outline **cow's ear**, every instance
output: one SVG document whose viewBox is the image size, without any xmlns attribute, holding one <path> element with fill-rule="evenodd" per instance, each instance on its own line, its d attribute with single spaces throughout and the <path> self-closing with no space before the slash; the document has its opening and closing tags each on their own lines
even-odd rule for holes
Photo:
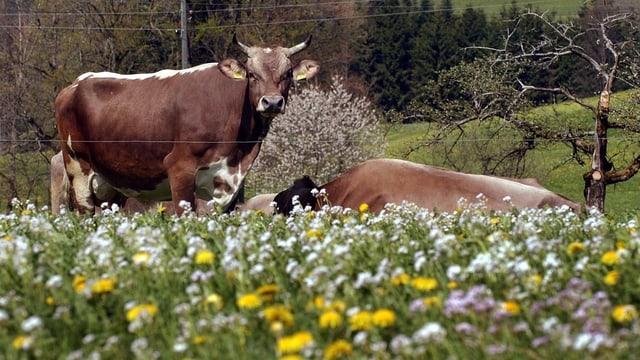
<svg viewBox="0 0 640 360">
<path fill-rule="evenodd" d="M 295 81 L 309 79 L 315 76 L 320 70 L 320 66 L 318 62 L 311 60 L 303 60 L 293 69 L 293 77 Z"/>
<path fill-rule="evenodd" d="M 218 65 L 219 70 L 226 76 L 232 79 L 242 80 L 247 78 L 247 71 L 243 64 L 238 61 L 234 59 L 226 59 L 221 62 Z"/>
</svg>

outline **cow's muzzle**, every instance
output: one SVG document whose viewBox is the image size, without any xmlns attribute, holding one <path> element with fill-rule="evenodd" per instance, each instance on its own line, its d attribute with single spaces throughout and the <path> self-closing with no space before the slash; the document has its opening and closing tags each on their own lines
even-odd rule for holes
<svg viewBox="0 0 640 360">
<path fill-rule="evenodd" d="M 265 113 L 276 114 L 283 113 L 285 109 L 285 100 L 283 96 L 264 96 L 260 98 L 258 103 L 257 110 L 258 112 Z"/>
</svg>

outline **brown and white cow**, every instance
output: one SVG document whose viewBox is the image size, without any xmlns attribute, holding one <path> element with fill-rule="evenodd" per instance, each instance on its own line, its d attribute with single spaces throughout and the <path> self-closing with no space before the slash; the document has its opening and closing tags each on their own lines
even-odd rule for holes
<svg viewBox="0 0 640 360">
<path fill-rule="evenodd" d="M 68 186 L 68 178 L 65 172 L 62 152 L 58 152 L 50 159 L 51 195 L 51 207 L 53 213 L 59 213 L 60 206 L 69 203 L 68 197 L 69 193 L 63 190 Z M 145 202 L 132 198 L 127 198 L 120 210 L 125 213 L 130 214 L 157 210 L 159 206 L 165 207 L 165 212 L 171 214 L 175 213 L 175 208 L 172 201 L 164 201 L 160 202 L 154 201 Z M 261 211 L 265 214 L 270 215 L 274 213 L 275 208 L 272 203 L 276 194 L 272 193 L 270 194 L 259 194 L 242 203 L 238 203 L 235 210 L 240 211 Z M 217 210 L 209 205 L 207 201 L 200 199 L 196 199 L 197 213 L 202 214 L 212 213 Z M 96 212 L 101 211 L 100 204 L 96 204 L 95 208 Z"/>
<path fill-rule="evenodd" d="M 284 110 L 292 81 L 312 78 L 319 70 L 318 62 L 304 59 L 295 66 L 290 58 L 307 47 L 312 37 L 290 48 L 278 46 L 248 46 L 238 42 L 234 35 L 234 41 L 248 57 L 246 63 L 231 59 L 180 70 L 165 70 L 148 74 L 127 75 L 105 72 L 83 74 L 59 93 L 55 103 L 55 112 L 66 173 L 70 182 L 73 205 L 79 212 L 93 213 L 96 202 L 111 201 L 121 202 L 128 197 L 143 200 L 173 200 L 176 207 L 182 199 L 194 205 L 195 198 L 213 201 L 224 209 L 230 207 L 243 180 L 257 156 L 272 119 Z"/>
<path fill-rule="evenodd" d="M 472 203 L 476 202 L 478 194 L 483 194 L 488 208 L 498 210 L 509 210 L 513 207 L 520 209 L 529 208 L 553 207 L 566 205 L 577 211 L 581 210 L 581 205 L 565 197 L 544 188 L 532 179 L 514 179 L 457 172 L 442 168 L 393 159 L 375 159 L 359 164 L 332 181 L 318 187 L 306 176 L 295 181 L 293 186 L 277 195 L 274 199 L 279 213 L 288 214 L 294 209 L 293 198 L 296 194 L 301 206 L 311 206 L 316 210 L 324 204 L 324 198 L 312 196 L 312 189 L 324 189 L 328 204 L 357 210 L 361 204 L 367 203 L 371 212 L 380 212 L 388 202 L 398 204 L 406 201 L 424 208 L 450 212 L 456 209 L 462 197 Z M 505 197 L 510 197 L 510 202 L 505 201 Z"/>
</svg>

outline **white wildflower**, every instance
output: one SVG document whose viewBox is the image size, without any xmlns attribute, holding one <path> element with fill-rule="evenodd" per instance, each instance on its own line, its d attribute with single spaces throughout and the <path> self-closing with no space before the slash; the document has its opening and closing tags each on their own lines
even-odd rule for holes
<svg viewBox="0 0 640 360">
<path fill-rule="evenodd" d="M 22 330 L 28 333 L 33 331 L 39 328 L 43 327 L 43 323 L 40 317 L 36 316 L 31 316 L 23 321 L 21 325 Z"/>
<path fill-rule="evenodd" d="M 433 322 L 429 322 L 424 325 L 413 334 L 412 338 L 414 342 L 423 344 L 430 343 L 441 343 L 445 340 L 446 334 L 446 330 L 439 323 Z"/>
</svg>

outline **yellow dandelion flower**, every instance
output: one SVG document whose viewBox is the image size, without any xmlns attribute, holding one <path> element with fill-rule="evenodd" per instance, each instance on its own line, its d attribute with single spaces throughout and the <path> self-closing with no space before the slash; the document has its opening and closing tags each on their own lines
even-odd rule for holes
<svg viewBox="0 0 640 360">
<path fill-rule="evenodd" d="M 582 243 L 578 242 L 573 242 L 568 245 L 566 251 L 569 256 L 576 254 L 578 252 L 584 251 L 584 246 Z"/>
<path fill-rule="evenodd" d="M 269 324 L 269 326 L 270 332 L 276 336 L 276 337 L 280 337 L 284 329 L 284 325 L 280 322 L 278 321 L 276 321 Z"/>
<path fill-rule="evenodd" d="M 638 318 L 638 312 L 634 305 L 629 304 L 625 305 L 619 305 L 615 307 L 612 313 L 612 317 L 616 322 L 621 323 L 627 323 L 632 321 Z"/>
<path fill-rule="evenodd" d="M 612 251 L 608 251 L 602 255 L 601 260 L 602 263 L 609 266 L 614 265 L 619 263 L 619 259 L 618 255 L 616 251 L 610 250 Z"/>
<path fill-rule="evenodd" d="M 292 335 L 283 337 L 278 339 L 277 346 L 278 353 L 283 354 L 293 354 L 297 353 L 301 351 L 306 347 L 312 344 L 314 340 L 312 334 L 303 330 Z"/>
<path fill-rule="evenodd" d="M 521 310 L 520 306 L 517 302 L 513 301 L 505 301 L 502 305 L 502 309 L 512 315 L 516 315 L 520 314 Z"/>
<path fill-rule="evenodd" d="M 340 339 L 328 345 L 324 350 L 323 354 L 323 358 L 327 360 L 332 360 L 342 358 L 349 358 L 352 356 L 353 348 L 351 343 L 346 340 Z"/>
<path fill-rule="evenodd" d="M 322 231 L 318 229 L 308 229 L 306 233 L 307 238 L 314 238 L 321 239 L 322 237 Z"/>
<path fill-rule="evenodd" d="M 360 311 L 349 318 L 350 329 L 353 331 L 365 331 L 371 328 L 373 323 L 372 316 L 371 312 L 367 311 Z"/>
<path fill-rule="evenodd" d="M 221 310 L 224 304 L 223 298 L 219 295 L 214 293 L 207 296 L 204 300 L 206 305 L 213 305 L 216 310 Z"/>
<path fill-rule="evenodd" d="M 197 335 L 192 339 L 192 343 L 195 345 L 200 345 L 208 341 L 209 339 L 209 337 L 205 335 Z"/>
<path fill-rule="evenodd" d="M 438 281 L 434 278 L 428 277 L 418 277 L 411 280 L 411 285 L 415 288 L 421 291 L 430 291 L 434 290 L 438 288 Z"/>
<path fill-rule="evenodd" d="M 258 288 L 256 292 L 263 302 L 270 302 L 274 300 L 276 294 L 278 293 L 279 289 L 277 285 L 273 284 L 268 284 L 262 286 Z"/>
<path fill-rule="evenodd" d="M 343 321 L 342 315 L 336 311 L 332 310 L 323 312 L 320 316 L 318 321 L 320 328 L 329 328 L 333 329 L 337 328 L 342 325 Z"/>
<path fill-rule="evenodd" d="M 21 215 L 31 215 L 32 211 L 28 209 L 24 209 L 23 211 L 22 209 Z"/>
<path fill-rule="evenodd" d="M 20 350 L 26 350 L 31 348 L 34 342 L 34 338 L 30 336 L 24 335 L 19 335 L 12 341 L 12 345 L 15 349 Z"/>
<path fill-rule="evenodd" d="M 392 310 L 388 309 L 378 309 L 373 313 L 372 318 L 372 323 L 376 326 L 381 328 L 385 328 L 390 327 L 395 323 L 396 319 L 396 315 Z"/>
<path fill-rule="evenodd" d="M 626 248 L 626 246 L 625 242 L 621 240 L 617 240 L 615 244 L 617 250 L 622 250 Z"/>
<path fill-rule="evenodd" d="M 410 282 L 410 277 L 408 274 L 404 273 L 403 273 L 391 278 L 390 283 L 395 286 L 405 285 Z"/>
<path fill-rule="evenodd" d="M 303 360 L 305 359 L 301 356 L 296 354 L 289 354 L 291 355 L 286 355 L 278 358 L 278 360 Z"/>
<path fill-rule="evenodd" d="M 262 301 L 258 295 L 254 293 L 250 293 L 248 294 L 243 295 L 239 298 L 238 298 L 236 303 L 239 308 L 242 309 L 254 309 L 259 307 L 262 305 Z"/>
<path fill-rule="evenodd" d="M 439 297 L 437 296 L 431 296 L 423 299 L 423 303 L 428 307 L 437 307 L 441 305 L 441 301 Z"/>
<path fill-rule="evenodd" d="M 148 304 L 140 304 L 133 307 L 127 311 L 126 316 L 127 321 L 131 322 L 140 318 L 144 318 L 149 319 L 155 317 L 158 311 L 157 307 L 155 305 L 147 303 Z"/>
<path fill-rule="evenodd" d="M 613 286 L 617 284 L 620 276 L 620 272 L 616 270 L 611 271 L 605 275 L 604 279 L 604 283 L 609 286 Z"/>
<path fill-rule="evenodd" d="M 366 203 L 362 203 L 359 207 L 359 212 L 361 213 L 365 213 L 369 211 L 369 205 Z"/>
<path fill-rule="evenodd" d="M 50 306 L 52 306 L 56 305 L 56 303 L 53 297 L 51 296 L 47 296 L 45 300 L 46 304 Z"/>
<path fill-rule="evenodd" d="M 636 232 L 636 228 L 634 227 L 629 227 L 628 230 L 629 233 L 632 234 Z"/>
<path fill-rule="evenodd" d="M 157 208 L 157 213 L 160 214 L 164 214 L 166 211 L 167 210 L 166 207 L 160 204 Z"/>
<path fill-rule="evenodd" d="M 196 254 L 194 258 L 194 260 L 195 264 L 200 265 L 212 265 L 214 261 L 215 257 L 215 255 L 212 251 L 204 249 L 205 250 L 199 250 Z"/>
<path fill-rule="evenodd" d="M 542 280 L 542 278 L 540 275 L 536 274 L 534 274 L 529 277 L 527 281 L 527 284 L 532 287 L 537 287 L 541 284 Z"/>
<path fill-rule="evenodd" d="M 75 291 L 78 293 L 82 292 L 84 290 L 86 286 L 86 277 L 81 275 L 77 275 L 79 276 L 75 276 L 73 280 L 72 285 Z"/>
<path fill-rule="evenodd" d="M 12 241 L 12 237 L 9 235 L 5 235 L 3 238 L 3 240 L 8 242 Z"/>
<path fill-rule="evenodd" d="M 450 281 L 449 283 L 448 281 L 447 288 L 450 289 L 454 289 L 458 287 L 458 283 L 454 281 Z"/>
<path fill-rule="evenodd" d="M 96 295 L 100 295 L 107 294 L 111 293 L 114 289 L 115 288 L 116 280 L 114 279 L 108 278 L 106 279 L 100 279 L 91 284 L 90 288 L 92 293 Z"/>
<path fill-rule="evenodd" d="M 500 222 L 500 218 L 496 217 L 492 217 L 490 221 L 491 223 L 491 224 L 495 225 L 499 223 Z"/>
<path fill-rule="evenodd" d="M 285 306 L 281 305 L 273 305 L 275 306 L 270 306 L 264 309 L 262 313 L 264 317 L 269 323 L 280 322 L 283 326 L 288 327 L 292 326 L 294 322 L 294 318 L 291 312 Z"/>
<path fill-rule="evenodd" d="M 346 310 L 347 306 L 345 302 L 344 301 L 336 300 L 327 305 L 326 308 L 328 310 L 332 310 L 336 311 L 340 313 L 344 313 Z"/>
<path fill-rule="evenodd" d="M 319 309 L 323 309 L 325 305 L 325 301 L 323 297 L 319 296 L 318 296 L 307 302 L 306 307 L 306 309 L 310 311 L 313 310 Z"/>
<path fill-rule="evenodd" d="M 151 258 L 151 254 L 147 252 L 137 252 L 139 253 L 134 254 L 132 258 L 133 263 L 136 265 L 140 265 L 144 266 L 147 265 Z"/>
</svg>

